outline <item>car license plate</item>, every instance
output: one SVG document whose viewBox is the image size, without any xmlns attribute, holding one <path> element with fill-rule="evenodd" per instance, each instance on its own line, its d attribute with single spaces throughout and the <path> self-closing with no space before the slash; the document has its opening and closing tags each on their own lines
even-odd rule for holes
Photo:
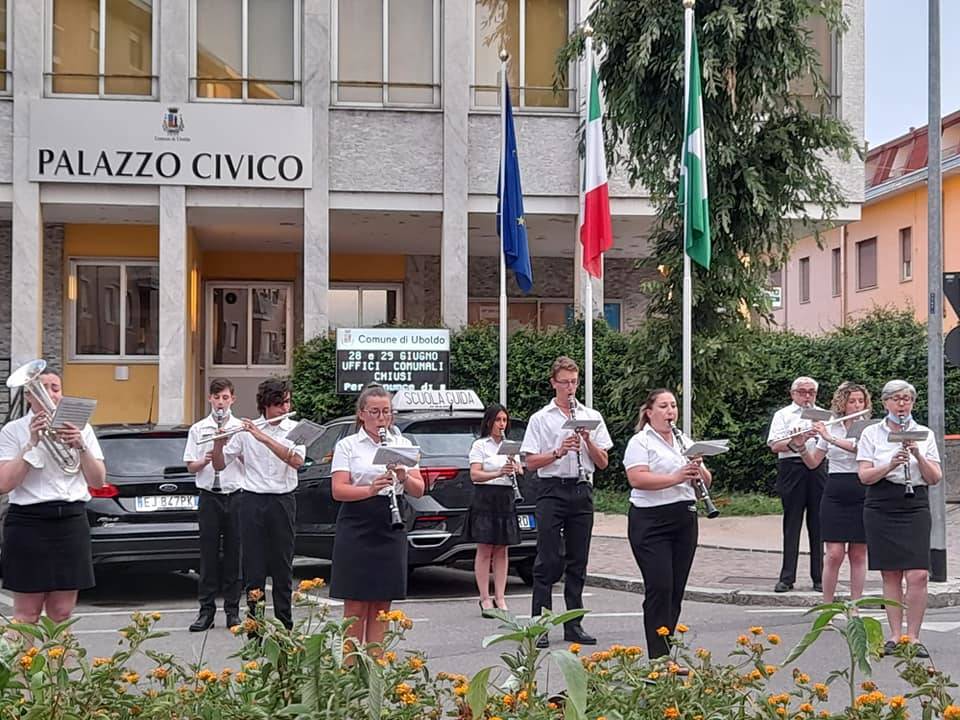
<svg viewBox="0 0 960 720">
<path fill-rule="evenodd" d="M 192 495 L 161 495 L 159 496 L 139 496 L 135 498 L 135 507 L 137 512 L 150 512 L 168 510 L 197 510 L 198 506 L 198 496 Z"/>
<path fill-rule="evenodd" d="M 523 514 L 518 516 L 518 525 L 521 530 L 530 530 L 536 528 L 535 516 L 531 514 Z"/>
</svg>

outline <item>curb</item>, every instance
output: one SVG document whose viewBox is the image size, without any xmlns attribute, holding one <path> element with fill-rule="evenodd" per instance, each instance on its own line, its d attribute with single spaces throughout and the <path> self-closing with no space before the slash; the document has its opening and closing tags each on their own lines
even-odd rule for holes
<svg viewBox="0 0 960 720">
<path fill-rule="evenodd" d="M 702 549 L 737 552 L 750 553 L 776 554 L 778 555 L 782 554 L 782 550 L 777 549 L 757 548 L 751 548 L 711 543 L 698 543 L 697 548 Z M 627 538 L 617 535 L 612 535 L 596 534 L 592 537 L 613 540 L 620 540 L 627 541 Z M 808 549 L 800 549 L 799 555 L 808 555 L 810 554 Z"/>
<path fill-rule="evenodd" d="M 775 593 L 771 591 L 751 590 L 731 590 L 727 589 L 687 586 L 684 596 L 685 601 L 702 602 L 744 606 L 814 607 L 822 602 L 821 594 L 810 591 L 792 591 L 788 593 Z M 587 574 L 586 585 L 596 587 L 640 594 L 644 591 L 644 583 L 640 578 L 603 574 Z M 960 606 L 960 582 L 954 581 L 946 583 L 929 583 L 927 608 L 931 609 Z"/>
</svg>

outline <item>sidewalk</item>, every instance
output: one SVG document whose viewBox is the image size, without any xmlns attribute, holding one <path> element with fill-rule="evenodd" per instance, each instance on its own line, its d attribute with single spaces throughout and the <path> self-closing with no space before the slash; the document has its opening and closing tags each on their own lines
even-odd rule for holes
<svg viewBox="0 0 960 720">
<path fill-rule="evenodd" d="M 809 549 L 804 528 L 801 535 L 801 553 L 798 565 L 796 590 L 786 593 L 774 593 L 773 588 L 778 579 L 782 556 L 781 515 L 749 517 L 722 517 L 711 520 L 701 517 L 699 524 L 699 542 L 686 593 L 687 600 L 751 605 L 812 606 L 822 601 L 820 593 L 814 593 L 809 575 Z M 627 540 L 626 516 L 597 513 L 595 518 L 587 581 L 589 585 L 642 592 L 642 581 Z M 948 582 L 929 584 L 929 608 L 960 605 L 960 505 L 947 505 L 947 546 Z M 879 572 L 868 571 L 865 594 L 881 594 L 881 581 Z M 840 572 L 839 595 L 848 593 L 848 567 L 845 563 Z"/>
</svg>

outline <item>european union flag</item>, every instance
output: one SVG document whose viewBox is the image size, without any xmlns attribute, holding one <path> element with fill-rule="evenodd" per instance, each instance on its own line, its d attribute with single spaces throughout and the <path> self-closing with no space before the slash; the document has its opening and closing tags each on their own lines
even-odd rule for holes
<svg viewBox="0 0 960 720">
<path fill-rule="evenodd" d="M 524 213 L 519 164 L 510 97 L 509 85 L 507 85 L 504 99 L 505 107 L 505 151 L 501 157 L 501 163 L 505 157 L 505 168 L 501 168 L 498 190 L 497 230 L 502 242 L 506 268 L 514 270 L 517 283 L 524 293 L 530 293 L 533 283 Z"/>
</svg>

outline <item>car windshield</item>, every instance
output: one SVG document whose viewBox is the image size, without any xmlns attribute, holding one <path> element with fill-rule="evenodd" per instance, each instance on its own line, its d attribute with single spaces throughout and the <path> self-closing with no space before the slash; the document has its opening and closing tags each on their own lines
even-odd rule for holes
<svg viewBox="0 0 960 720">
<path fill-rule="evenodd" d="M 472 444 L 479 436 L 480 418 L 474 419 L 463 418 L 423 421 L 410 424 L 403 430 L 403 434 L 415 444 L 419 446 L 423 457 L 440 456 L 462 456 L 467 459 Z M 523 435 L 523 426 L 513 424 L 507 434 L 509 438 L 520 440 Z"/>
<path fill-rule="evenodd" d="M 162 476 L 165 472 L 186 472 L 183 454 L 186 441 L 186 436 L 132 436 L 100 438 L 99 442 L 104 454 L 104 461 L 108 475 L 115 477 L 133 477 Z"/>
</svg>

